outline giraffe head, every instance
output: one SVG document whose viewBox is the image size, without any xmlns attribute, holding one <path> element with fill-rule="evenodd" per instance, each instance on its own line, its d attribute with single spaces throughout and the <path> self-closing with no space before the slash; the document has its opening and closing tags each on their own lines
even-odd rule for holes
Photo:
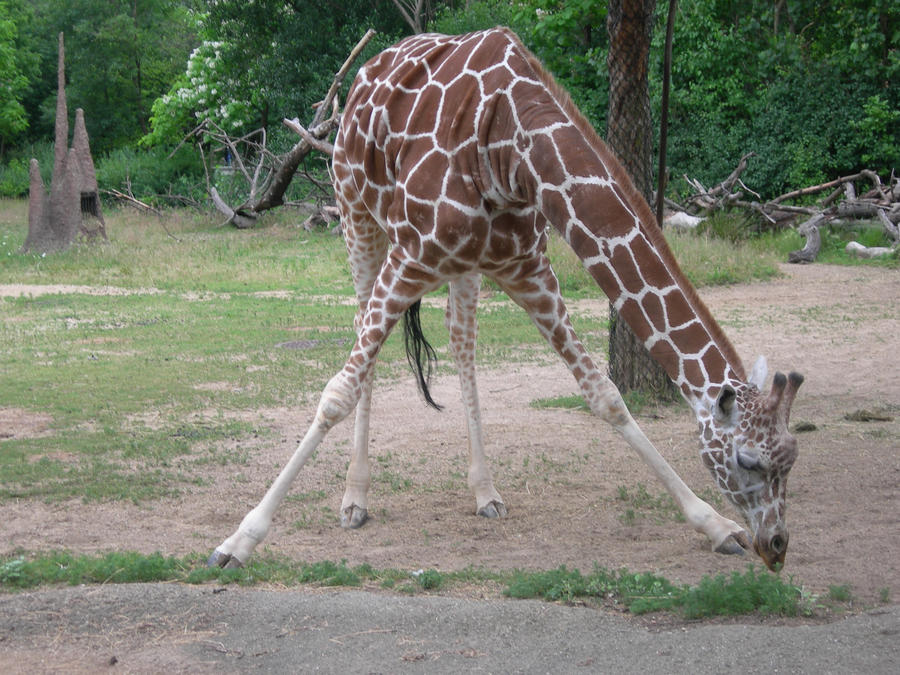
<svg viewBox="0 0 900 675">
<path fill-rule="evenodd" d="M 711 410 L 701 417 L 701 456 L 721 491 L 742 513 L 753 533 L 753 548 L 771 570 L 784 563 L 789 537 L 785 522 L 786 480 L 798 453 L 796 440 L 788 431 L 790 409 L 803 377 L 794 371 L 789 374 L 776 373 L 770 390 L 767 394 L 762 388 L 766 377 L 765 360 L 760 357 L 747 383 L 731 382 L 722 386 Z"/>
</svg>

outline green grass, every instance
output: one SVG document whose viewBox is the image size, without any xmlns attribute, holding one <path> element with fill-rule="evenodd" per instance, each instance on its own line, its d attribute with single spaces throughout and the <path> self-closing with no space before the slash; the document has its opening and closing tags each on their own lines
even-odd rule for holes
<svg viewBox="0 0 900 675">
<path fill-rule="evenodd" d="M 581 395 L 574 394 L 572 395 L 565 395 L 553 397 L 536 399 L 530 402 L 530 406 L 537 409 L 557 409 L 574 410 L 582 412 L 590 412 L 590 408 Z"/>
<path fill-rule="evenodd" d="M 722 615 L 767 614 L 794 616 L 813 611 L 800 587 L 764 571 L 757 571 L 751 564 L 745 573 L 734 572 L 730 575 L 705 576 L 697 586 L 677 585 L 657 575 L 646 573 L 613 572 L 598 566 L 587 576 L 576 570 L 569 570 L 564 566 L 549 571 L 536 573 L 516 573 L 504 594 L 518 598 L 542 598 L 548 600 L 570 602 L 585 598 L 611 599 L 636 614 L 658 611 L 674 610 L 691 619 Z"/>
<path fill-rule="evenodd" d="M 252 230 L 241 230 L 221 225 L 221 219 L 185 209 L 166 212 L 162 218 L 126 209 L 107 211 L 105 215 L 110 243 L 105 245 L 77 245 L 65 252 L 45 255 L 18 253 L 27 232 L 27 215 L 24 201 L 0 200 L 0 283 L 108 285 L 132 289 L 148 287 L 181 292 L 238 292 L 284 290 L 320 294 L 352 295 L 352 284 L 341 239 L 325 233 L 308 233 L 296 227 L 298 217 L 288 210 L 264 217 L 259 227 Z"/>
<path fill-rule="evenodd" d="M 64 253 L 43 256 L 19 255 L 26 217 L 24 202 L 0 201 L 0 283 L 112 286 L 132 292 L 98 295 L 78 291 L 33 297 L 0 298 L 0 405 L 50 417 L 50 428 L 38 438 L 7 438 L 0 454 L 0 500 L 21 498 L 143 501 L 172 496 L 203 483 L 205 463 L 240 463 L 247 458 L 239 452 L 221 452 L 222 445 L 270 433 L 261 421 L 235 421 L 240 417 L 254 420 L 253 410 L 315 400 L 329 378 L 342 366 L 353 340 L 354 304 L 343 242 L 334 235 L 299 231 L 286 211 L 251 232 L 219 227 L 217 221 L 184 210 L 166 215 L 165 230 L 156 219 L 126 211 L 107 212 L 110 245 L 78 246 Z M 483 366 L 511 359 L 541 361 L 554 356 L 523 311 L 499 296 L 484 301 L 478 359 Z M 440 356 L 442 372 L 452 371 L 442 307 L 426 305 L 422 310 L 423 325 Z M 400 338 L 392 334 L 380 356 L 378 377 L 409 376 Z M 577 323 L 592 350 L 605 344 L 605 323 L 585 318 Z M 402 479 L 386 471 L 375 478 L 395 490 L 410 488 Z"/>
<path fill-rule="evenodd" d="M 852 596 L 849 584 L 842 584 L 840 585 L 829 585 L 829 592 L 828 594 L 830 599 L 839 602 L 851 602 Z"/>
<path fill-rule="evenodd" d="M 669 521 L 684 522 L 685 517 L 671 496 L 666 492 L 662 491 L 656 494 L 651 494 L 643 484 L 639 483 L 631 491 L 625 486 L 618 486 L 616 499 L 619 506 L 624 509 L 619 516 L 620 521 L 627 525 L 633 525 L 638 519 L 649 517 L 653 522 L 658 524 Z"/>
<path fill-rule="evenodd" d="M 493 572 L 471 568 L 455 572 L 441 572 L 429 568 L 412 572 L 393 569 L 378 570 L 367 564 L 351 567 L 345 562 L 322 561 L 313 563 L 300 563 L 269 553 L 257 554 L 246 568 L 234 570 L 207 568 L 203 557 L 196 554 L 180 557 L 124 552 L 91 555 L 56 552 L 0 557 L 0 589 L 8 592 L 54 585 L 163 582 L 240 584 L 245 585 L 272 584 L 291 587 L 306 584 L 343 587 L 376 586 L 404 593 L 444 590 L 474 585 L 495 587 L 510 598 L 534 598 L 568 603 L 593 599 L 602 603 L 614 603 L 636 614 L 669 610 L 689 619 L 717 616 L 756 614 L 790 616 L 811 614 L 818 606 L 813 598 L 791 581 L 749 565 L 744 573 L 734 572 L 730 575 L 705 576 L 696 586 L 680 585 L 654 574 L 613 571 L 597 566 L 588 575 L 562 566 L 554 570 L 534 572 Z M 849 593 L 838 598 L 832 591 L 830 600 L 837 603 L 849 602 Z"/>
<path fill-rule="evenodd" d="M 116 294 L 70 293 L 0 299 L 0 406 L 50 416 L 49 430 L 39 438 L 4 439 L 0 463 L 0 500 L 22 498 L 144 501 L 176 495 L 204 482 L 204 466 L 210 462 L 242 464 L 245 453 L 220 450 L 225 445 L 240 448 L 241 440 L 270 434 L 253 410 L 314 401 L 328 379 L 341 367 L 354 337 L 352 289 L 343 243 L 337 236 L 298 229 L 295 215 L 286 209 L 266 217 L 257 229 L 241 231 L 221 226 L 219 218 L 186 210 L 168 211 L 161 219 L 126 209 L 106 209 L 109 245 L 76 245 L 68 251 L 44 256 L 19 254 L 26 233 L 27 209 L 23 200 L 0 200 L 0 284 L 59 284 L 126 289 Z M 776 264 L 795 243 L 786 235 L 737 242 L 673 233 L 669 238 L 689 277 L 700 284 L 762 279 L 777 273 Z M 478 361 L 481 368 L 514 361 L 543 363 L 556 358 L 526 315 L 499 292 L 481 301 Z M 567 296 L 599 297 L 599 289 L 556 234 L 550 237 L 549 252 Z M 441 303 L 427 303 L 422 309 L 423 327 L 439 353 L 441 374 L 452 372 Z M 607 320 L 577 315 L 571 320 L 587 348 L 596 354 L 607 351 Z M 398 335 L 391 335 L 380 357 L 378 377 L 407 377 L 408 370 Z M 387 470 L 375 478 L 394 492 L 412 487 Z M 584 407 L 580 396 L 536 402 L 536 406 Z M 640 399 L 627 401 L 634 413 L 644 404 Z"/>
<path fill-rule="evenodd" d="M 333 235 L 301 231 L 289 210 L 272 215 L 250 232 L 223 227 L 217 218 L 185 210 L 168 212 L 161 220 L 128 210 L 106 210 L 109 245 L 78 245 L 65 252 L 43 256 L 19 254 L 28 220 L 24 201 L 0 200 L 0 284 L 57 284 L 114 287 L 128 292 L 95 294 L 77 290 L 61 294 L 0 299 L 0 406 L 43 416 L 49 426 L 40 436 L 4 439 L 0 456 L 0 501 L 18 499 L 150 502 L 205 486 L 210 464 L 233 466 L 238 480 L 249 455 L 242 447 L 277 441 L 258 410 L 314 402 L 326 381 L 343 364 L 353 338 L 352 286 L 342 242 Z M 96 557 L 61 553 L 0 558 L 0 585 L 8 589 L 44 584 L 168 580 L 192 582 L 376 584 L 406 592 L 475 583 L 516 585 L 508 573 L 423 571 L 420 575 L 333 563 L 304 566 L 263 554 L 242 571 L 207 570 L 198 556 L 179 559 L 124 553 Z M 801 243 L 785 235 L 727 244 L 708 236 L 670 234 L 670 240 L 689 277 L 700 285 L 765 279 L 777 273 L 777 263 Z M 499 292 L 484 299 L 480 306 L 479 365 L 488 367 L 511 361 L 547 362 L 556 358 L 524 313 Z M 549 250 L 567 296 L 601 297 L 572 252 L 554 234 Z M 441 304 L 427 303 L 422 307 L 422 325 L 438 352 L 443 373 L 452 370 Z M 622 583 L 618 598 L 655 597 L 672 584 L 641 575 L 607 574 Z M 409 377 L 400 339 L 394 334 L 381 352 L 378 377 Z M 589 351 L 606 351 L 607 320 L 576 316 L 572 320 Z M 668 513 L 655 496 L 630 495 L 621 504 L 638 518 Z M 383 464 L 374 478 L 392 492 L 420 489 Z M 311 504 L 292 525 L 302 529 L 334 516 L 323 504 Z M 578 578 L 569 575 L 558 597 L 579 597 Z M 580 396 L 536 403 L 536 405 L 582 406 Z M 542 472 L 568 470 L 542 457 L 533 460 Z M 463 469 L 446 480 L 464 485 Z"/>
</svg>

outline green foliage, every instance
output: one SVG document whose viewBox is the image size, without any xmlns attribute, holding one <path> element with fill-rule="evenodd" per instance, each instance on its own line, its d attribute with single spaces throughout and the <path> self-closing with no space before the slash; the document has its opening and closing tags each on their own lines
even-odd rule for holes
<svg viewBox="0 0 900 675">
<path fill-rule="evenodd" d="M 0 163 L 0 197 L 23 197 L 28 195 L 30 181 L 29 176 L 29 164 L 31 158 L 37 158 L 45 187 L 49 188 L 52 176 L 54 155 L 52 143 L 45 141 L 27 145 L 15 152 L 15 156 L 11 156 L 5 166 Z"/>
<path fill-rule="evenodd" d="M 14 158 L 5 166 L 0 166 L 0 197 L 22 197 L 28 195 L 30 183 L 29 168 L 29 161 L 22 158 Z"/>
<path fill-rule="evenodd" d="M 252 92 L 247 96 L 236 95 L 234 84 L 229 68 L 222 58 L 222 42 L 205 41 L 193 50 L 188 60 L 186 72 L 175 81 L 168 93 L 154 101 L 150 121 L 152 131 L 141 139 L 141 145 L 173 144 L 178 142 L 195 126 L 208 118 L 230 135 L 238 135 L 251 129 L 251 124 L 256 121 L 255 105 Z"/>
<path fill-rule="evenodd" d="M 21 0 L 0 0 L 0 157 L 2 157 L 5 147 L 27 129 L 28 121 L 23 99 L 37 72 L 37 62 L 35 54 L 24 42 L 22 31 L 33 19 L 33 12 L 31 7 Z"/>
<path fill-rule="evenodd" d="M 353 47 L 370 26 L 380 32 L 365 51 L 363 59 L 396 40 L 404 29 L 401 16 L 391 2 L 349 3 L 330 0 L 298 6 L 278 0 L 261 0 L 251 3 L 240 0 L 222 0 L 207 4 L 205 12 L 198 15 L 201 44 L 191 55 L 185 73 L 179 76 L 166 93 L 153 103 L 152 131 L 142 139 L 145 144 L 173 143 L 206 117 L 230 132 L 266 127 L 287 138 L 280 128 L 281 118 L 305 117 L 313 104 L 321 100 L 331 83 L 331 79 Z"/>
<path fill-rule="evenodd" d="M 585 576 L 578 570 L 568 570 L 564 565 L 554 570 L 535 572 L 516 572 L 504 591 L 505 596 L 516 598 L 539 598 L 553 601 L 572 602 L 581 597 L 594 597 L 613 600 L 622 604 L 634 613 L 665 609 L 677 606 L 680 596 L 684 591 L 667 580 L 649 573 L 635 574 L 622 570 L 617 573 L 595 565 L 591 574 Z"/>
<path fill-rule="evenodd" d="M 189 583 L 237 583 L 245 585 L 272 583 L 288 586 L 303 584 L 356 587 L 369 580 L 405 592 L 440 589 L 452 584 L 503 582 L 505 596 L 515 598 L 534 598 L 571 603 L 583 598 L 596 598 L 622 605 L 634 614 L 658 611 L 675 611 L 690 619 L 724 615 L 759 614 L 793 616 L 810 610 L 801 588 L 792 582 L 749 565 L 745 573 L 734 572 L 730 575 L 704 576 L 697 586 L 677 585 L 662 577 L 649 573 L 614 572 L 596 565 L 589 575 L 561 566 L 554 570 L 531 572 L 494 573 L 469 569 L 445 574 L 432 569 L 410 573 L 392 569 L 378 570 L 366 564 L 350 568 L 345 560 L 298 563 L 282 556 L 264 552 L 256 555 L 245 568 L 230 570 L 205 567 L 205 557 L 195 554 L 182 557 L 164 556 L 159 553 L 113 552 L 97 555 L 75 554 L 68 551 L 30 554 L 18 553 L 0 559 L 0 589 L 18 590 L 56 584 L 139 583 L 173 581 Z M 837 602 L 848 602 L 849 593 L 838 593 Z"/>
<path fill-rule="evenodd" d="M 581 395 L 564 395 L 555 397 L 537 399 L 530 402 L 530 406 L 537 409 L 566 409 L 590 412 L 590 408 Z"/>
<path fill-rule="evenodd" d="M 795 585 L 791 581 L 785 582 L 781 576 L 771 574 L 763 570 L 757 572 L 752 565 L 748 565 L 747 571 L 743 574 L 732 572 L 730 576 L 720 574 L 713 577 L 704 577 L 698 585 L 687 590 L 679 604 L 686 617 L 692 619 L 721 615 L 736 615 L 754 613 L 794 616 L 804 611 L 801 588 Z"/>
<path fill-rule="evenodd" d="M 735 571 L 729 576 L 704 577 L 696 587 L 678 586 L 661 577 L 645 573 L 635 574 L 622 570 L 617 573 L 598 566 L 587 576 L 562 566 L 554 570 L 539 572 L 517 572 L 503 593 L 513 598 L 539 598 L 555 601 L 571 602 L 581 597 L 594 597 L 613 600 L 623 605 L 635 614 L 665 610 L 677 610 L 687 618 L 758 613 L 793 616 L 804 610 L 800 587 L 764 571 L 757 572 L 751 564 L 743 575 Z"/>
<path fill-rule="evenodd" d="M 829 585 L 829 598 L 834 601 L 839 602 L 848 602 L 851 600 L 852 596 L 849 584 L 843 584 L 841 585 Z"/>
<path fill-rule="evenodd" d="M 453 35 L 491 28 L 497 26 L 507 26 L 518 32 L 530 30 L 531 19 L 522 20 L 522 11 L 520 3 L 514 3 L 507 0 L 485 0 L 480 2 L 469 2 L 465 11 L 452 7 L 450 3 L 445 4 L 439 11 L 430 28 L 436 32 Z"/>
<path fill-rule="evenodd" d="M 62 584 L 75 585 L 89 583 L 98 584 L 166 581 L 183 576 L 189 568 L 187 561 L 163 556 L 159 553 L 148 555 L 131 552 L 116 552 L 97 557 L 64 552 L 46 554 L 27 559 L 21 555 L 7 560 L 0 565 L 0 586 L 18 589 L 30 588 L 44 584 Z"/>
<path fill-rule="evenodd" d="M 747 184 L 764 196 L 774 196 L 791 187 L 812 184 L 866 167 L 887 173 L 898 164 L 900 129 L 900 88 L 890 85 L 900 78 L 900 9 L 896 2 L 849 0 L 824 5 L 797 0 L 775 3 L 758 1 L 739 3 L 729 0 L 683 0 L 679 5 L 674 38 L 673 88 L 670 105 L 668 164 L 672 176 L 688 175 L 712 185 L 728 175 L 745 152 L 757 152 L 743 178 Z M 601 134 L 605 128 L 608 81 L 606 70 L 606 5 L 592 0 L 523 0 L 516 3 L 472 2 L 442 14 L 436 25 L 439 30 L 466 30 L 509 22 L 566 89 Z M 653 105 L 659 107 L 666 3 L 658 3 L 650 86 Z"/>
<path fill-rule="evenodd" d="M 64 31 L 66 56 L 66 97 L 71 116 L 77 108 L 84 108 L 87 129 L 95 157 L 133 143 L 146 132 L 152 102 L 169 89 L 196 40 L 196 29 L 189 4 L 172 0 L 145 0 L 139 3 L 118 1 L 84 0 L 32 0 L 36 18 L 28 35 L 29 42 L 40 58 L 40 74 L 23 103 L 28 114 L 31 140 L 52 137 L 55 117 L 57 82 L 57 34 Z"/>
<path fill-rule="evenodd" d="M 851 0 L 823 5 L 798 1 L 778 4 L 755 2 L 738 4 L 727 0 L 690 0 L 681 3 L 674 40 L 673 90 L 670 115 L 669 163 L 673 176 L 687 174 L 709 184 L 726 177 L 742 154 L 751 150 L 757 153 L 742 179 L 763 195 L 774 196 L 791 187 L 807 185 L 866 167 L 885 171 L 896 166 L 900 124 L 895 114 L 900 106 L 899 88 L 887 85 L 899 77 L 900 8 L 887 0 L 871 3 Z"/>
<path fill-rule="evenodd" d="M 893 107 L 880 93 L 869 96 L 863 105 L 864 117 L 850 122 L 856 133 L 856 139 L 863 162 L 877 172 L 886 173 L 900 165 L 900 137 L 896 133 L 900 119 L 900 109 Z"/>
<path fill-rule="evenodd" d="M 203 170 L 199 155 L 190 146 L 181 146 L 171 157 L 169 148 L 160 146 L 147 149 L 136 149 L 125 147 L 112 151 L 96 162 L 97 185 L 102 189 L 113 189 L 125 192 L 129 191 L 140 199 L 155 201 L 154 197 L 170 193 L 203 199 L 206 189 L 203 177 Z"/>
<path fill-rule="evenodd" d="M 433 569 L 428 569 L 414 573 L 414 577 L 421 588 L 425 590 L 437 590 L 444 584 L 444 575 Z"/>
<path fill-rule="evenodd" d="M 367 27 L 379 30 L 363 59 L 399 38 L 408 30 L 392 1 L 348 3 L 335 0 L 299 5 L 278 0 L 222 0 L 212 3 L 148 0 L 142 3 L 39 0 L 0 0 L 0 78 L 6 86 L 0 92 L 0 152 L 11 163 L 0 176 L 0 194 L 21 194 L 28 157 L 19 151 L 24 143 L 51 137 L 55 109 L 57 32 L 66 31 L 68 109 L 83 107 L 95 157 L 129 146 L 142 137 L 146 145 L 172 146 L 206 116 L 232 132 L 267 127 L 270 147 L 280 153 L 294 139 L 276 123 L 283 117 L 305 117 L 330 84 L 330 78 Z M 672 176 L 688 175 L 710 185 L 728 175 L 745 151 L 757 152 L 742 179 L 766 198 L 790 189 L 869 167 L 887 175 L 900 161 L 900 68 L 900 5 L 890 0 L 842 0 L 832 3 L 713 0 L 682 0 L 676 22 L 674 70 L 670 118 L 669 169 Z M 487 0 L 439 4 L 432 30 L 455 33 L 502 24 L 511 26 L 546 64 L 602 134 L 608 102 L 606 5 L 596 0 Z M 653 38 L 651 99 L 658 107 L 665 3 L 656 3 L 659 17 Z M 685 190 L 687 186 L 676 178 L 670 189 Z"/>
<path fill-rule="evenodd" d="M 174 194 L 193 198 L 199 201 L 206 199 L 206 187 L 199 155 L 190 147 L 182 146 L 172 155 L 170 149 L 160 146 L 147 149 L 136 149 L 127 146 L 112 151 L 105 156 L 95 157 L 95 166 L 99 189 L 112 189 L 125 192 L 130 191 L 137 198 L 152 202 L 158 202 L 161 195 Z M 38 159 L 45 187 L 49 191 L 52 179 L 53 159 L 53 144 L 48 141 L 27 146 L 11 157 L 6 165 L 0 165 L 0 197 L 26 197 L 29 190 L 29 159 L 34 157 Z"/>
</svg>

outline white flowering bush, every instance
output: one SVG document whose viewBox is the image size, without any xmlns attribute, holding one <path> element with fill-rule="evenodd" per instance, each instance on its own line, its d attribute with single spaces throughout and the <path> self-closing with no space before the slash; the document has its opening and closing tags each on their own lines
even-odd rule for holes
<svg viewBox="0 0 900 675">
<path fill-rule="evenodd" d="M 176 143 L 198 124 L 206 119 L 210 119 L 231 135 L 249 129 L 255 114 L 252 100 L 239 97 L 236 93 L 244 89 L 226 66 L 222 56 L 224 43 L 215 41 L 205 41 L 190 54 L 185 73 L 179 77 L 168 93 L 156 100 L 152 107 L 150 122 L 152 131 L 140 141 L 144 145 Z"/>
</svg>

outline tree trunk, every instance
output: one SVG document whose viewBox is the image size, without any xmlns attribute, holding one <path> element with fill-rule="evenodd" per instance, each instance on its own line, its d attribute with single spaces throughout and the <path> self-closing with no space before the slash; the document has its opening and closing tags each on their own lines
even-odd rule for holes
<svg viewBox="0 0 900 675">
<path fill-rule="evenodd" d="M 607 142 L 631 176 L 637 188 L 649 202 L 652 180 L 651 160 L 652 154 L 652 135 L 648 78 L 649 52 L 656 0 L 611 0 L 608 7 L 609 61 L 610 90 L 607 123 Z M 677 397 L 677 390 L 661 366 L 655 361 L 614 309 L 610 305 L 609 375 L 622 393 L 636 391 L 658 399 L 672 399 Z"/>
</svg>

